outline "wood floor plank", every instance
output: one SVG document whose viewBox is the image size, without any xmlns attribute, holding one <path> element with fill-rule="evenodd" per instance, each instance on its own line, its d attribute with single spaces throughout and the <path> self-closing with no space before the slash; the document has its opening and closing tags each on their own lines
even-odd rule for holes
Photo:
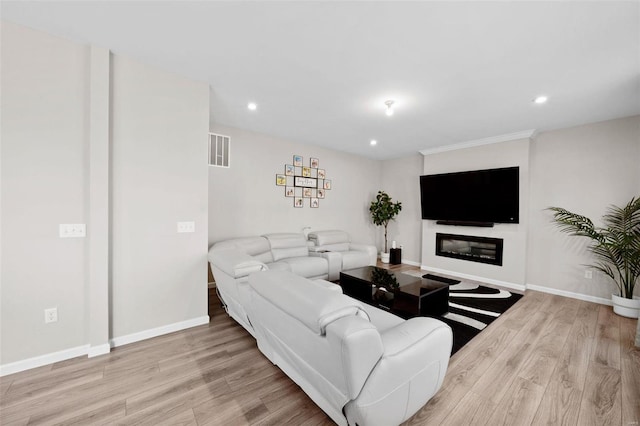
<svg viewBox="0 0 640 426">
<path fill-rule="evenodd" d="M 590 361 L 596 326 L 597 316 L 597 308 L 585 312 L 592 312 L 591 319 L 582 315 L 578 315 L 571 328 L 552 377 L 556 380 L 570 383 L 572 387 L 583 390 L 588 373 L 589 361 Z"/>
<path fill-rule="evenodd" d="M 640 348 L 635 347 L 634 341 L 636 332 L 636 321 L 629 318 L 620 318 L 621 332 L 621 385 L 622 407 L 622 425 L 640 425 Z"/>
<path fill-rule="evenodd" d="M 93 365 L 86 368 L 80 368 L 70 371 L 61 369 L 57 370 L 50 370 L 45 373 L 37 380 L 33 380 L 31 377 L 27 378 L 14 380 L 11 386 L 2 397 L 2 406 L 8 407 L 33 398 L 44 395 L 57 392 L 67 388 L 72 388 L 81 384 L 97 381 L 103 377 L 103 371 L 104 367 L 101 365 Z"/>
<path fill-rule="evenodd" d="M 154 423 L 158 426 L 197 426 L 197 422 L 192 408 L 191 408 L 174 416 L 161 421 Z"/>
<path fill-rule="evenodd" d="M 545 388 L 528 380 L 518 377 L 507 390 L 503 399 L 499 404 L 499 409 L 494 410 L 492 415 L 488 422 L 491 425 L 531 425 L 539 405 L 543 398 Z"/>
<path fill-rule="evenodd" d="M 489 399 L 479 395 L 474 392 L 467 392 L 463 398 L 457 401 L 457 404 L 450 414 L 439 424 L 446 426 L 456 426 L 465 424 L 478 426 L 487 425 L 492 413 L 499 407 Z"/>
<path fill-rule="evenodd" d="M 547 317 L 543 312 L 539 312 L 531 316 L 529 322 L 519 331 L 511 342 L 512 350 L 506 351 L 499 355 L 496 360 L 483 375 L 473 386 L 471 390 L 480 395 L 488 395 L 494 403 L 499 403 L 516 377 L 525 361 L 528 359 L 538 338 L 544 329 L 549 317 Z"/>
<path fill-rule="evenodd" d="M 548 322 L 547 326 L 534 346 L 531 353 L 524 363 L 518 374 L 518 376 L 544 387 L 549 381 L 557 364 L 570 331 L 570 324 L 564 322 L 554 323 Z"/>
<path fill-rule="evenodd" d="M 620 370 L 620 317 L 614 314 L 611 308 L 606 306 L 600 306 L 598 313 L 598 321 L 594 345 L 591 356 L 591 361 Z"/>
<path fill-rule="evenodd" d="M 573 426 L 577 425 L 578 415 L 583 391 L 575 387 L 569 382 L 565 381 L 551 380 L 548 384 L 541 402 L 532 423 L 534 425 L 550 425 Z"/>
<path fill-rule="evenodd" d="M 622 421 L 621 416 L 621 377 L 620 370 L 595 362 L 591 362 L 589 368 L 590 375 L 587 378 L 582 398 L 578 420 L 578 425 L 620 425 Z"/>
<path fill-rule="evenodd" d="M 174 395 L 172 399 L 163 401 L 162 403 L 151 405 L 133 414 L 127 416 L 119 422 L 119 425 L 154 426 L 165 419 L 173 417 L 202 404 L 215 405 L 214 402 L 231 392 L 223 377 L 216 381 L 211 382 L 202 387 L 196 388 L 190 391 Z M 195 413 L 192 413 L 195 418 Z"/>
</svg>

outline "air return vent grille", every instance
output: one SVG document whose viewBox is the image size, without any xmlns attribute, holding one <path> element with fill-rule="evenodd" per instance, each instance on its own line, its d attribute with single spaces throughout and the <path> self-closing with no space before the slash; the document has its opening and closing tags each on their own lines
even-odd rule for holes
<svg viewBox="0 0 640 426">
<path fill-rule="evenodd" d="M 229 167 L 230 163 L 230 137 L 213 133 L 209 133 L 209 165 L 220 167 Z"/>
</svg>

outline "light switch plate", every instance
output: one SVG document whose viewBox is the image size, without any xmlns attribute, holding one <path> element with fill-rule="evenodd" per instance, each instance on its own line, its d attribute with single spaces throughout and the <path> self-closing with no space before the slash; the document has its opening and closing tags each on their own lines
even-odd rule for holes
<svg viewBox="0 0 640 426">
<path fill-rule="evenodd" d="M 86 236 L 86 224 L 59 224 L 59 238 L 82 238 Z"/>
<path fill-rule="evenodd" d="M 195 222 L 191 221 L 186 221 L 188 222 L 177 222 L 177 232 L 180 233 L 191 233 L 195 232 Z"/>
</svg>

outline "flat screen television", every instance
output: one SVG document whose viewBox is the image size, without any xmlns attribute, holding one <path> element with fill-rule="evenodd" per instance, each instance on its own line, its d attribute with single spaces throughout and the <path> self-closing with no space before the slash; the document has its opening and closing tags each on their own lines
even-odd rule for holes
<svg viewBox="0 0 640 426">
<path fill-rule="evenodd" d="M 422 219 L 426 219 L 457 222 L 506 223 L 519 223 L 519 167 L 502 168 L 427 175 L 420 176 Z"/>
</svg>

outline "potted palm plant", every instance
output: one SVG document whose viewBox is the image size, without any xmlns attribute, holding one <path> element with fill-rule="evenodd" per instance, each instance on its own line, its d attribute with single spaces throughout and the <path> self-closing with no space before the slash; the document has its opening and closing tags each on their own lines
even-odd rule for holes
<svg viewBox="0 0 640 426">
<path fill-rule="evenodd" d="M 384 250 L 381 254 L 381 260 L 384 264 L 389 262 L 389 256 L 387 236 L 387 229 L 389 222 L 397 216 L 402 209 L 401 202 L 393 202 L 390 196 L 385 191 L 378 191 L 376 198 L 371 204 L 369 209 L 373 223 L 377 226 L 384 226 Z"/>
<path fill-rule="evenodd" d="M 634 197 L 625 207 L 610 206 L 602 219 L 604 227 L 596 227 L 589 218 L 558 207 L 548 208 L 554 213 L 554 221 L 561 231 L 571 235 L 587 237 L 591 240 L 588 250 L 594 255 L 596 262 L 591 266 L 612 279 L 618 288 L 618 295 L 612 294 L 614 312 L 622 316 L 638 318 L 640 311 L 640 297 L 634 297 L 634 290 L 640 276 L 640 197 Z"/>
</svg>

